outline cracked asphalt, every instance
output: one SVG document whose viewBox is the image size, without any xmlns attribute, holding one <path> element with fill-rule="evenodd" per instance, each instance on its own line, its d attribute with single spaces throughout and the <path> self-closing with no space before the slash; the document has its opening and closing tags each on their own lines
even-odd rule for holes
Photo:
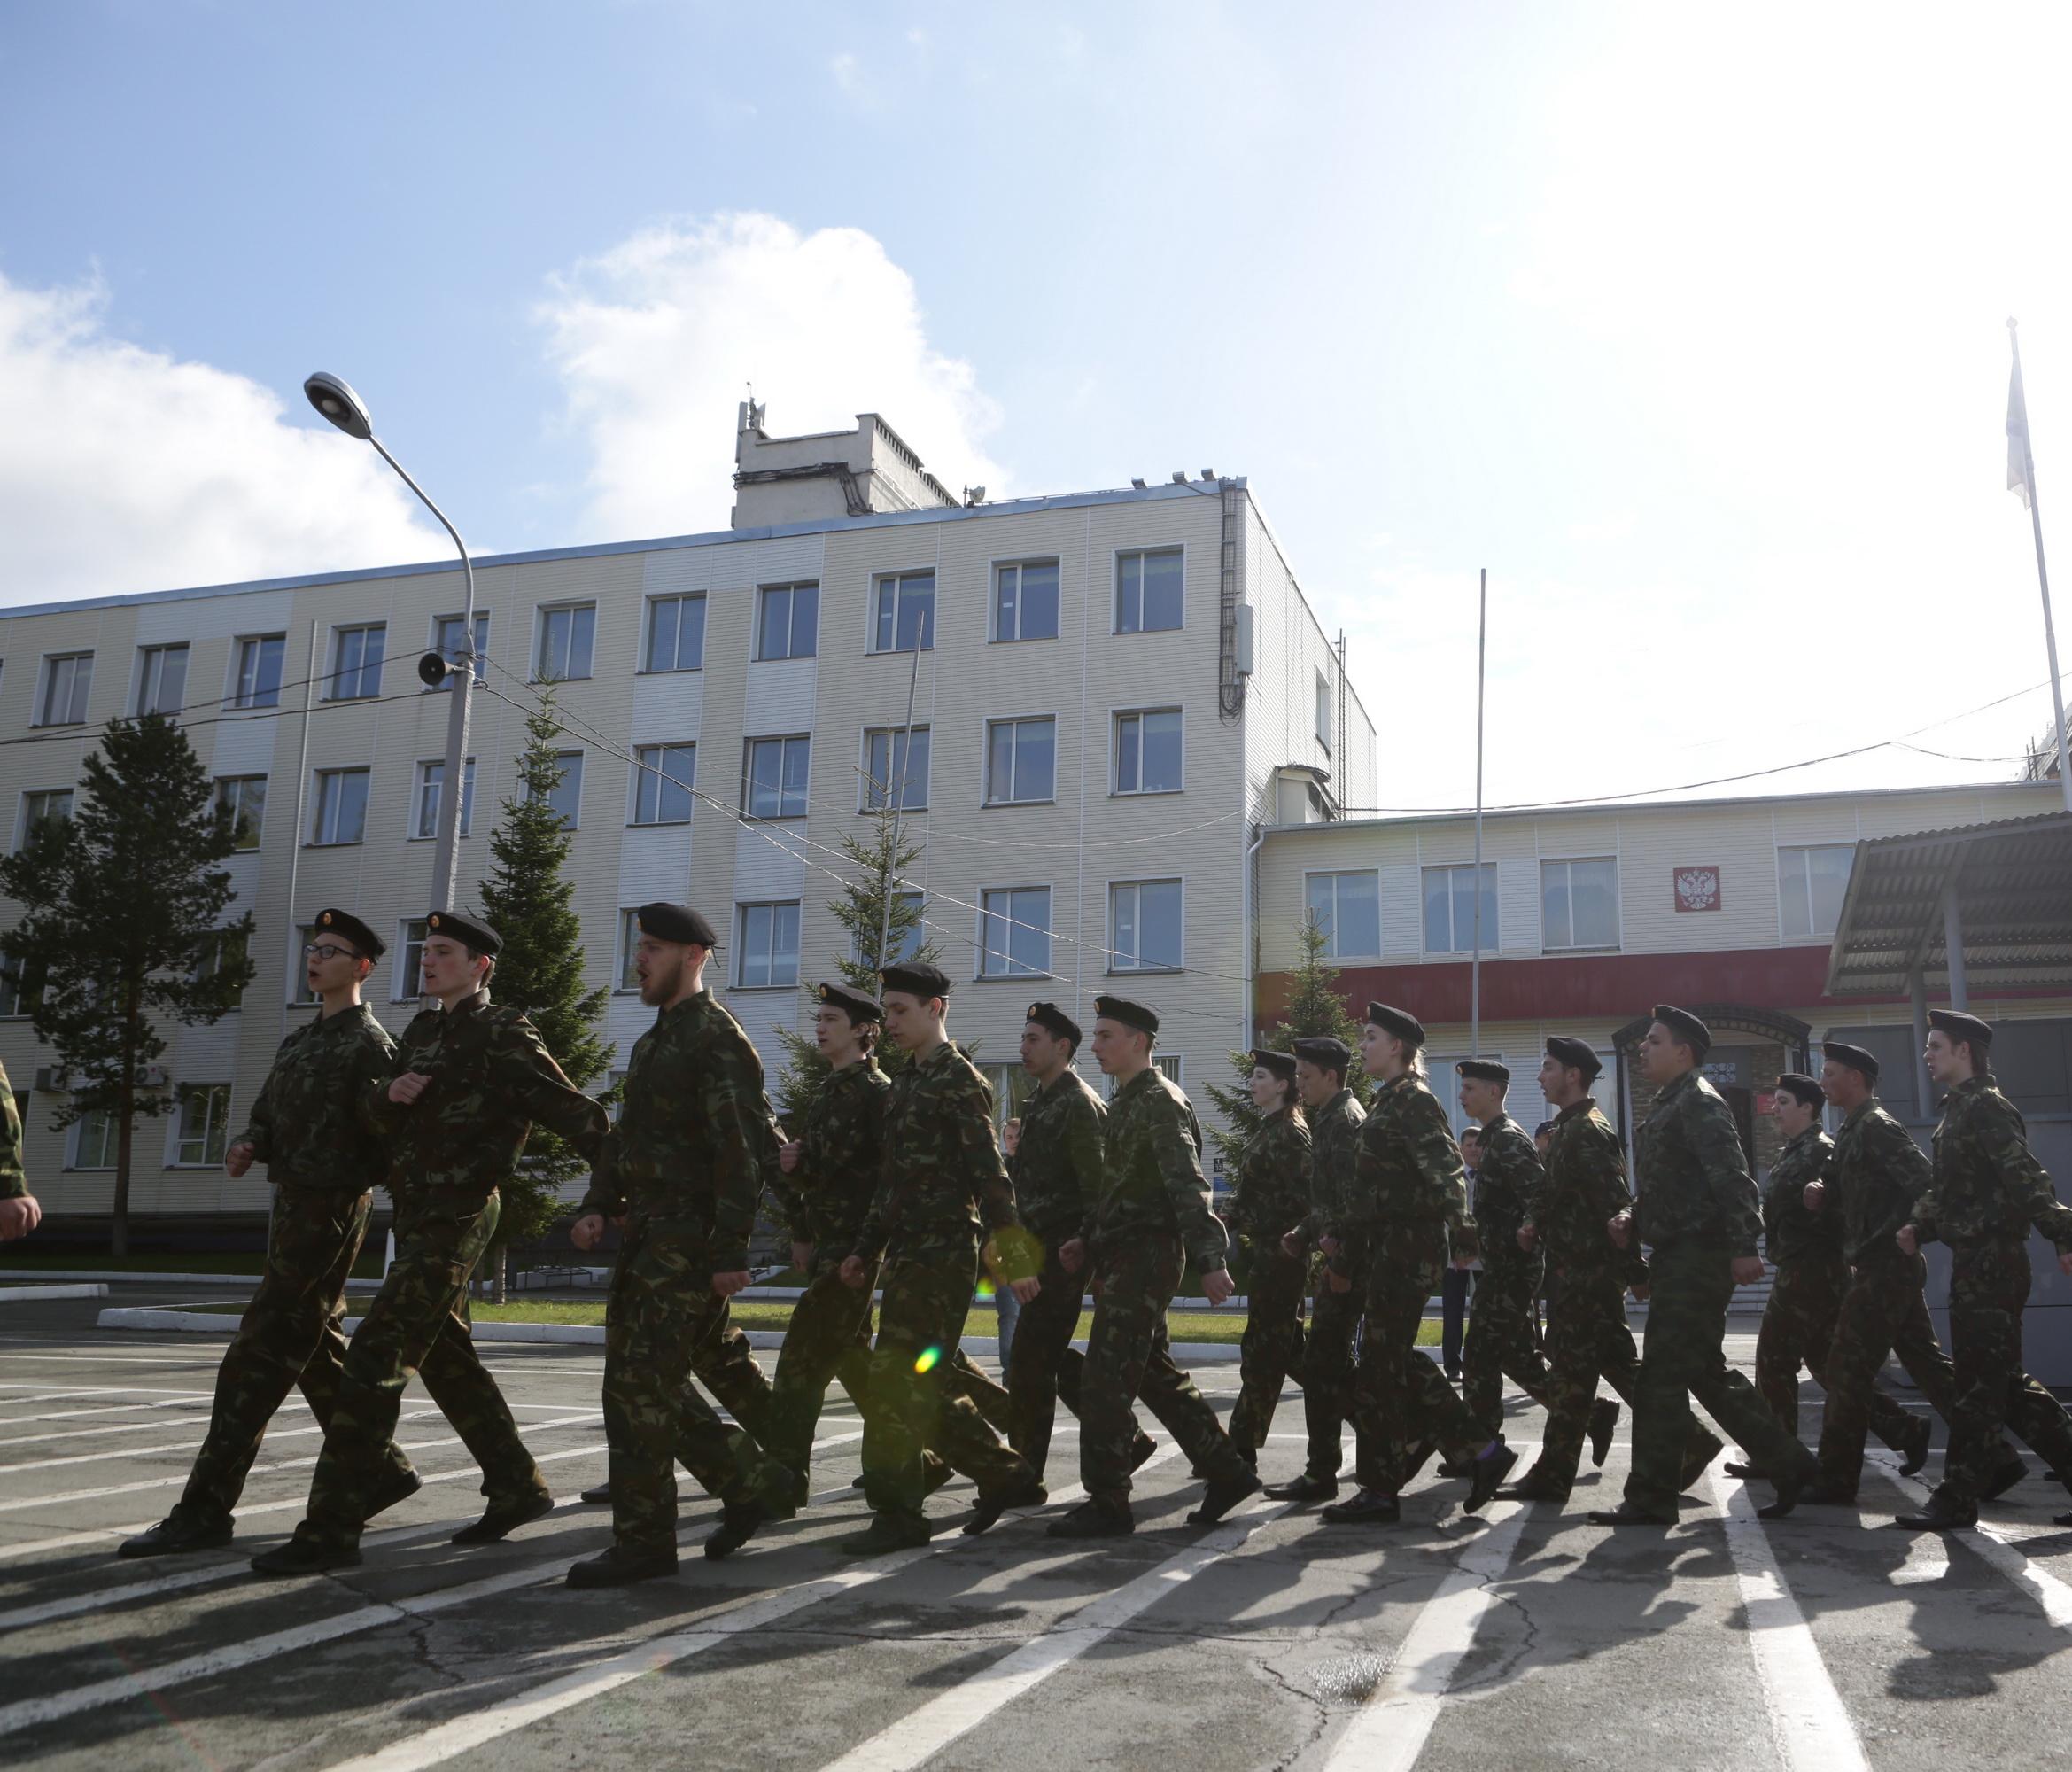
<svg viewBox="0 0 2072 1772">
<path fill-rule="evenodd" d="M 1183 1523 L 1200 1488 L 1169 1454 L 1145 1472 L 1134 1539 L 1083 1546 L 1046 1539 L 1039 1515 L 1012 1517 L 978 1540 L 953 1530 L 971 1490 L 958 1481 L 933 1503 L 940 1534 L 929 1547 L 859 1565 L 833 1547 L 862 1522 L 853 1412 L 838 1402 L 823 1418 L 813 1504 L 723 1563 L 696 1554 L 716 1510 L 687 1485 L 679 1577 L 624 1591 L 573 1592 L 557 1584 L 568 1562 L 604 1544 L 607 1519 L 572 1497 L 604 1471 L 596 1348 L 491 1344 L 483 1348 L 564 1504 L 500 1546 L 463 1550 L 446 1540 L 478 1509 L 474 1469 L 420 1390 L 408 1395 L 401 1437 L 429 1481 L 370 1532 L 361 1569 L 283 1584 L 251 1578 L 244 1559 L 294 1525 L 317 1443 L 299 1398 L 282 1415 L 247 1490 L 234 1551 L 136 1563 L 113 1557 L 116 1537 L 166 1511 L 201 1436 L 221 1338 L 97 1332 L 87 1302 L 8 1306 L 0 1332 L 0 1764 L 58 1768 L 540 1768 L 686 1762 L 752 1768 L 1155 1768 L 1489 1767 L 1922 1768 L 2072 1765 L 2072 1533 L 2051 1526 L 2065 1492 L 2036 1475 L 1989 1511 L 1993 1535 L 1916 1540 L 1882 1527 L 1919 1495 L 1882 1465 L 1866 1477 L 1861 1516 L 1811 1512 L 1765 1527 L 1716 1466 L 1671 1532 L 1619 1535 L 1588 1527 L 1583 1510 L 1616 1496 L 1626 1461 L 1626 1426 L 1603 1473 L 1587 1472 L 1570 1507 L 1460 1512 L 1462 1485 L 1422 1479 L 1397 1529 L 1331 1528 L 1308 1512 L 1254 1503 L 1208 1534 Z M 1301 1462 L 1300 1396 L 1290 1389 L 1262 1464 L 1271 1477 Z M 1053 1494 L 1076 1478 L 1070 1428 L 1053 1444 Z M 1538 1412 L 1515 1399 L 1507 1434 L 1530 1450 Z M 1196 1374 L 1227 1411 L 1235 1368 Z M 1818 1430 L 1818 1393 L 1808 1386 L 1804 1432 Z"/>
</svg>

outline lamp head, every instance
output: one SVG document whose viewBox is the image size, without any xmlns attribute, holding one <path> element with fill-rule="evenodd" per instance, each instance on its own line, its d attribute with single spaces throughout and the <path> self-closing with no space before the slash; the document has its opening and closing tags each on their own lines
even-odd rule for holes
<svg viewBox="0 0 2072 1772">
<path fill-rule="evenodd" d="M 317 412 L 345 434 L 361 441 L 372 439 L 372 421 L 363 401 L 345 381 L 324 371 L 311 374 L 303 384 L 306 395 Z"/>
</svg>

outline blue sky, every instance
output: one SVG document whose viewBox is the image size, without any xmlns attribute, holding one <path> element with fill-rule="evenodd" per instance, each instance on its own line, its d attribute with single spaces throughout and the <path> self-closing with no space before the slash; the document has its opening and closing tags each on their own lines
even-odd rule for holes
<svg viewBox="0 0 2072 1772">
<path fill-rule="evenodd" d="M 1454 804 L 1471 789 L 1474 571 L 1493 574 L 1491 800 L 1622 791 L 1762 767 L 1896 734 L 2016 690 L 2027 695 L 1915 741 L 1966 758 L 2005 758 L 2049 721 L 2033 563 L 2022 506 L 2003 489 L 2006 315 L 2021 314 L 2045 517 L 2072 504 L 2072 256 L 2056 223 L 2072 143 L 2052 77 L 2068 47 L 2060 14 L 1997 8 L 1984 25 L 1922 10 L 1738 10 L 1730 33 L 1680 8 L 1323 6 L 1269 22 L 1255 9 L 501 4 L 323 8 L 167 0 L 0 3 L 0 602 L 435 556 L 438 542 L 365 457 L 305 417 L 299 378 L 324 366 L 361 387 L 385 438 L 484 551 L 725 526 L 733 403 L 749 376 L 780 431 L 881 409 L 951 486 L 981 479 L 995 495 L 1084 488 L 1209 468 L 1248 475 L 1325 622 L 1351 634 L 1355 680 L 1376 719 L 1403 733 L 1385 804 Z M 2014 766 L 1882 751 L 1772 783 L 1823 788 L 2004 777 Z"/>
</svg>

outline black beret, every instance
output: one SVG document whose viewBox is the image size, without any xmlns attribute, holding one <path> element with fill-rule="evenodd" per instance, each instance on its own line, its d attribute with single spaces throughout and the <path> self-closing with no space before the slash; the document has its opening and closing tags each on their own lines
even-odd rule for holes
<svg viewBox="0 0 2072 1772">
<path fill-rule="evenodd" d="M 1982 1047 L 1990 1045 L 1994 1031 L 1989 1023 L 1965 1012 L 1952 1010 L 1929 1010 L 1928 1017 L 1931 1028 L 1944 1032 L 1953 1039 L 1974 1042 Z"/>
<path fill-rule="evenodd" d="M 1403 1011 L 1376 1001 L 1370 1001 L 1367 1006 L 1367 1021 L 1415 1048 L 1422 1046 L 1426 1038 L 1424 1028 L 1415 1017 Z"/>
<path fill-rule="evenodd" d="M 1791 1095 L 1804 1105 L 1819 1108 L 1825 1099 L 1820 1084 L 1811 1076 L 1803 1073 L 1787 1072 L 1780 1076 L 1776 1084 L 1779 1089 Z"/>
<path fill-rule="evenodd" d="M 1157 1033 L 1160 1024 L 1158 1014 L 1147 1006 L 1117 996 L 1099 995 L 1094 999 L 1097 1017 L 1112 1020 L 1153 1035 Z"/>
<path fill-rule="evenodd" d="M 658 902 L 641 905 L 635 913 L 637 926 L 641 933 L 667 943 L 701 945 L 710 949 L 717 946 L 717 937 L 708 920 L 688 905 Z"/>
<path fill-rule="evenodd" d="M 1351 1060 L 1351 1048 L 1344 1042 L 1330 1035 L 1297 1038 L 1292 1043 L 1292 1048 L 1298 1059 L 1306 1060 L 1317 1066 L 1343 1073 L 1348 1069 Z"/>
<path fill-rule="evenodd" d="M 379 960 L 386 952 L 386 944 L 369 926 L 348 912 L 333 908 L 327 908 L 319 912 L 312 926 L 313 936 L 327 933 L 341 936 L 353 945 L 362 956 L 371 960 Z"/>
<path fill-rule="evenodd" d="M 501 937 L 487 924 L 448 910 L 430 912 L 426 920 L 428 935 L 439 935 L 457 940 L 477 953 L 493 955 L 501 952 Z"/>
<path fill-rule="evenodd" d="M 866 1022 L 882 1022 L 883 1017 L 882 1006 L 878 1000 L 842 983 L 824 982 L 819 985 L 818 993 L 819 1002 L 845 1011 L 853 1024 Z"/>
<path fill-rule="evenodd" d="M 1824 1058 L 1856 1069 L 1861 1073 L 1868 1084 L 1874 1084 L 1879 1077 L 1880 1063 L 1876 1057 L 1864 1047 L 1829 1039 L 1823 1043 L 1822 1050 Z"/>
<path fill-rule="evenodd" d="M 1083 1042 L 1081 1026 L 1053 1003 L 1043 1001 L 1030 1004 L 1024 1021 L 1037 1024 L 1054 1038 L 1070 1039 L 1076 1049 Z"/>
<path fill-rule="evenodd" d="M 1292 1081 L 1296 1073 L 1296 1057 L 1293 1053 L 1260 1047 L 1252 1053 L 1253 1068 L 1266 1069 L 1281 1081 Z"/>
<path fill-rule="evenodd" d="M 1594 1078 L 1603 1071 L 1603 1061 L 1586 1041 L 1572 1037 L 1556 1036 L 1546 1038 L 1545 1052 L 1563 1067 L 1579 1069 L 1587 1078 Z"/>
<path fill-rule="evenodd" d="M 880 974 L 882 991 L 899 991 L 920 999 L 945 998 L 951 993 L 951 981 L 938 967 L 924 962 L 905 962 L 882 968 Z"/>
<path fill-rule="evenodd" d="M 1691 1047 L 1695 1059 L 1702 1060 L 1711 1045 L 1712 1040 L 1709 1028 L 1698 1016 L 1674 1006 L 1657 1004 L 1651 1013 L 1651 1019 L 1667 1027 L 1677 1038 Z"/>
<path fill-rule="evenodd" d="M 1471 1059 L 1459 1061 L 1455 1068 L 1462 1077 L 1492 1081 L 1508 1084 L 1511 1077 L 1509 1068 L 1500 1061 L 1484 1059 Z"/>
</svg>

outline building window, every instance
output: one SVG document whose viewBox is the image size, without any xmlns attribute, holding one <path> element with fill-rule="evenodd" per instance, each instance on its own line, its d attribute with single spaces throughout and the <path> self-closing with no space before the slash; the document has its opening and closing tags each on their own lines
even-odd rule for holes
<svg viewBox="0 0 2072 1772">
<path fill-rule="evenodd" d="M 48 821 L 66 821 L 72 817 L 74 792 L 71 788 L 48 790 L 33 790 L 24 794 L 22 799 L 22 819 L 18 847 L 27 847 L 40 826 Z"/>
<path fill-rule="evenodd" d="M 37 961 L 26 961 L 15 957 L 0 958 L 0 1017 L 19 1017 L 27 1015 L 40 995 L 44 975 L 43 965 Z"/>
<path fill-rule="evenodd" d="M 438 653 L 450 666 L 459 665 L 462 659 L 465 616 L 458 614 L 434 618 L 430 649 Z M 483 675 L 487 659 L 490 618 L 487 612 L 477 611 L 474 616 L 473 666 L 477 680 Z M 451 673 L 436 686 L 427 686 L 428 690 L 442 691 L 451 687 L 453 680 Z"/>
<path fill-rule="evenodd" d="M 1183 1055 L 1176 1053 L 1153 1053 L 1152 1063 L 1176 1087 L 1184 1088 Z"/>
<path fill-rule="evenodd" d="M 1177 970 L 1183 964 L 1183 890 L 1177 879 L 1114 883 L 1110 890 L 1110 971 Z"/>
<path fill-rule="evenodd" d="M 107 1170 L 115 1168 L 118 1146 L 117 1116 L 106 1109 L 89 1110 L 74 1124 L 72 1169 L 78 1170 Z"/>
<path fill-rule="evenodd" d="M 985 804 L 991 804 L 1043 802 L 1054 798 L 1056 725 L 1054 717 L 988 721 Z"/>
<path fill-rule="evenodd" d="M 142 649 L 136 714 L 175 713 L 182 707 L 190 650 L 187 643 L 147 647 Z"/>
<path fill-rule="evenodd" d="M 703 592 L 695 595 L 653 598 L 649 602 L 648 628 L 644 669 L 651 673 L 702 669 L 708 602 Z"/>
<path fill-rule="evenodd" d="M 926 943 L 929 932 L 923 920 L 925 903 L 923 894 L 917 892 L 902 892 L 897 895 L 898 902 L 912 910 L 914 920 L 904 933 L 896 937 L 891 949 L 881 963 L 884 966 L 892 966 L 912 960 Z M 860 965 L 865 960 L 864 941 L 860 932 L 851 936 L 852 960 Z M 871 932 L 874 944 L 877 929 L 873 924 Z"/>
<path fill-rule="evenodd" d="M 637 908 L 626 908 L 620 911 L 617 964 L 617 989 L 623 991 L 639 991 L 640 981 L 635 964 L 640 937 Z"/>
<path fill-rule="evenodd" d="M 921 726 L 910 728 L 873 729 L 865 733 L 862 810 L 865 812 L 923 810 L 928 805 L 931 728 Z"/>
<path fill-rule="evenodd" d="M 315 803 L 310 841 L 313 845 L 355 844 L 363 841 L 369 775 L 368 767 L 317 771 Z"/>
<path fill-rule="evenodd" d="M 817 582 L 795 585 L 768 587 L 761 589 L 757 634 L 756 658 L 764 660 L 812 657 L 817 650 L 819 587 Z"/>
<path fill-rule="evenodd" d="M 565 828 L 578 828 L 583 774 L 584 753 L 580 750 L 555 753 L 555 760 L 559 772 L 559 780 L 547 796 L 548 804 L 559 814 Z"/>
<path fill-rule="evenodd" d="M 179 1092 L 179 1109 L 175 1164 L 182 1167 L 214 1166 L 223 1161 L 231 1089 L 228 1084 L 199 1085 L 183 1085 Z"/>
<path fill-rule="evenodd" d="M 400 921 L 390 998 L 393 1001 L 409 1000 L 422 995 L 422 965 L 423 948 L 428 931 L 425 919 L 411 919 Z"/>
<path fill-rule="evenodd" d="M 800 905 L 795 902 L 744 905 L 740 909 L 740 967 L 737 982 L 742 988 L 795 987 L 798 977 Z"/>
<path fill-rule="evenodd" d="M 1180 548 L 1122 553 L 1117 556 L 1114 632 L 1121 633 L 1180 629 L 1183 624 L 1183 556 Z"/>
<path fill-rule="evenodd" d="M 749 815 L 760 818 L 803 817 L 807 811 L 811 741 L 805 734 L 748 740 L 744 747 L 742 807 Z"/>
<path fill-rule="evenodd" d="M 1837 929 L 1852 866 L 1855 844 L 1838 844 L 1778 848 L 1779 890 L 1782 910 L 1782 933 L 1785 937 L 1831 937 Z"/>
<path fill-rule="evenodd" d="M 1423 870 L 1424 951 L 1428 952 L 1470 952 L 1475 948 L 1477 905 L 1474 866 L 1426 867 Z M 1480 887 L 1480 948 L 1492 952 L 1499 946 L 1495 863 L 1482 864 Z"/>
<path fill-rule="evenodd" d="M 257 776 L 217 778 L 215 805 L 219 816 L 229 826 L 232 843 L 237 851 L 258 850 L 261 841 L 268 777 Z"/>
<path fill-rule="evenodd" d="M 1331 680 L 1325 673 L 1319 672 L 1315 679 L 1315 731 L 1316 738 L 1328 755 L 1331 751 L 1335 725 Z"/>
<path fill-rule="evenodd" d="M 93 653 L 88 652 L 52 656 L 45 660 L 43 680 L 35 725 L 46 726 L 81 723 L 86 719 L 92 678 Z"/>
<path fill-rule="evenodd" d="M 1542 946 L 1547 951 L 1615 948 L 1620 944 L 1617 862 L 1613 858 L 1546 860 L 1540 864 Z"/>
<path fill-rule="evenodd" d="M 237 643 L 235 672 L 230 705 L 237 709 L 274 708 L 279 702 L 286 636 L 280 634 L 243 637 Z"/>
<path fill-rule="evenodd" d="M 591 677 L 596 609 L 594 603 L 541 609 L 539 618 L 539 633 L 534 667 L 534 680 L 551 683 Z"/>
<path fill-rule="evenodd" d="M 328 697 L 332 700 L 376 697 L 379 694 L 385 640 L 385 623 L 338 628 L 335 631 L 333 671 Z"/>
<path fill-rule="evenodd" d="M 1306 882 L 1308 909 L 1324 937 L 1326 954 L 1332 958 L 1378 956 L 1382 952 L 1378 902 L 1378 874 L 1371 870 L 1308 874 Z"/>
<path fill-rule="evenodd" d="M 892 575 L 879 579 L 874 587 L 873 651 L 883 653 L 931 649 L 933 642 L 933 618 L 935 597 L 935 575 L 933 571 Z"/>
<path fill-rule="evenodd" d="M 1182 715 L 1177 708 L 1119 714 L 1115 718 L 1114 752 L 1116 761 L 1114 791 L 1120 794 L 1176 792 L 1183 788 Z"/>
<path fill-rule="evenodd" d="M 1004 564 L 996 568 L 994 605 L 994 640 L 1005 642 L 1059 637 L 1059 563 L 1054 560 Z"/>
<path fill-rule="evenodd" d="M 1044 886 L 984 890 L 982 893 L 982 975 L 987 977 L 1021 976 L 1049 974 L 1051 962 L 1050 889 Z"/>
<path fill-rule="evenodd" d="M 434 759 L 419 762 L 412 805 L 411 840 L 432 839 L 438 837 L 444 774 L 444 759 Z M 462 837 L 470 835 L 476 781 L 476 759 L 469 757 L 464 765 L 459 833 Z"/>
<path fill-rule="evenodd" d="M 694 742 L 637 747 L 632 824 L 640 825 L 682 824 L 691 821 L 697 747 Z"/>
<path fill-rule="evenodd" d="M 1026 1068 L 1018 1063 L 989 1064 L 982 1067 L 982 1072 L 990 1087 L 993 1100 L 993 1122 L 996 1137 L 1002 1133 L 1007 1121 L 1020 1115 L 1028 1099 L 1036 1089 L 1035 1080 Z"/>
<path fill-rule="evenodd" d="M 247 936 L 240 931 L 217 931 L 201 945 L 191 974 L 197 982 L 203 982 L 230 967 L 242 964 L 247 954 Z"/>
</svg>

